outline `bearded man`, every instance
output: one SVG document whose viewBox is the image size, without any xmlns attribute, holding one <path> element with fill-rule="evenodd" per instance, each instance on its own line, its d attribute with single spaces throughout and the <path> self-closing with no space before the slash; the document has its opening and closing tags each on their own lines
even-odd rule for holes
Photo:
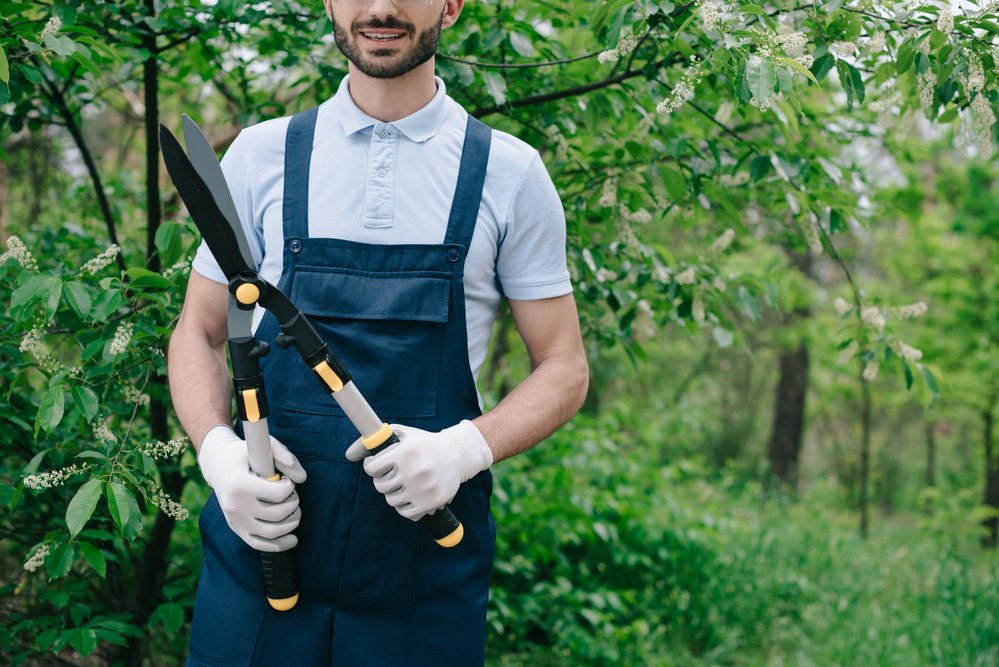
<svg viewBox="0 0 999 667">
<path fill-rule="evenodd" d="M 226 152 L 223 168 L 261 277 L 279 286 L 307 316 L 349 370 L 375 412 L 391 424 L 401 441 L 368 458 L 349 419 L 323 392 L 294 350 L 274 348 L 262 362 L 271 410 L 272 453 L 282 481 L 266 482 L 249 471 L 245 442 L 232 429 L 231 389 L 225 360 L 227 280 L 205 244 L 199 250 L 169 354 L 170 385 L 176 412 L 198 452 L 199 465 L 213 492 L 200 517 L 204 559 L 193 618 L 188 665 L 472 666 L 484 664 L 486 603 L 495 542 L 490 466 L 533 447 L 569 419 L 584 401 L 588 375 L 565 255 L 565 221 L 560 199 L 537 151 L 508 134 L 487 128 L 451 99 L 433 67 L 440 34 L 458 21 L 465 0 L 323 0 L 349 71 L 334 97 L 313 109 L 246 128 Z M 494 408 L 483 414 L 476 383 L 501 298 L 506 298 L 532 363 L 531 373 Z M 265 602 L 259 552 L 294 548 L 301 598 L 291 611 L 274 611 Z M 464 526 L 464 538 L 453 548 L 440 548 L 416 521 L 448 504 Z M 270 313 L 255 317 L 256 337 L 273 342 L 280 329 Z"/>
</svg>

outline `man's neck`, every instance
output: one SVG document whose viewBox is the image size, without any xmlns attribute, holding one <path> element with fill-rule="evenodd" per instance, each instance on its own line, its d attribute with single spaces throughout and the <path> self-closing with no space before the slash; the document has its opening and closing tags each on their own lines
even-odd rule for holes
<svg viewBox="0 0 999 667">
<path fill-rule="evenodd" d="M 401 77 L 389 79 L 379 79 L 367 76 L 358 70 L 351 64 L 349 68 L 350 75 L 349 92 L 356 106 L 366 114 L 382 122 L 393 122 L 409 116 L 427 105 L 436 94 L 437 89 L 434 77 L 434 57 Z"/>
</svg>

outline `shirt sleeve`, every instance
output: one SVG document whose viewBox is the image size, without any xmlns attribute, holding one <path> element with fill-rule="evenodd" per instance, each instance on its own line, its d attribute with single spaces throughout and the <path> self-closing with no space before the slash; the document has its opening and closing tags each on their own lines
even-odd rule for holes
<svg viewBox="0 0 999 667">
<path fill-rule="evenodd" d="M 235 139 L 221 160 L 221 166 L 253 258 L 258 271 L 262 260 L 262 238 L 254 217 L 253 194 L 250 179 L 251 174 L 247 133 L 244 129 Z M 217 261 L 206 243 L 202 241 L 192 263 L 192 268 L 204 277 L 219 283 L 229 284 Z"/>
<path fill-rule="evenodd" d="M 573 292 L 566 261 L 566 225 L 563 205 L 554 185 L 539 155 L 535 154 L 516 191 L 506 222 L 506 231 L 499 243 L 497 261 L 497 275 L 504 294 L 511 300 L 535 300 L 561 296 Z"/>
</svg>

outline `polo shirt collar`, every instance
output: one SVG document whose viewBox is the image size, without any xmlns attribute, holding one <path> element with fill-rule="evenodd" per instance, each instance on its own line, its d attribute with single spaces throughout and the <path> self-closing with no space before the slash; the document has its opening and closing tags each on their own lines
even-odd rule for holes
<svg viewBox="0 0 999 667">
<path fill-rule="evenodd" d="M 446 88 L 443 80 L 435 76 L 437 91 L 431 101 L 422 108 L 407 117 L 387 124 L 396 128 L 411 141 L 421 143 L 433 137 L 444 123 L 446 116 Z M 363 131 L 383 123 L 364 113 L 354 102 L 349 91 L 349 75 L 344 77 L 333 99 L 336 114 L 339 118 L 345 137 Z"/>
</svg>

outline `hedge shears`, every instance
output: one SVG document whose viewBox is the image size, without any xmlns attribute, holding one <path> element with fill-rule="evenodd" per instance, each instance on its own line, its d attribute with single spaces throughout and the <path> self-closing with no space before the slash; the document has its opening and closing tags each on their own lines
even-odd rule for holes
<svg viewBox="0 0 999 667">
<path fill-rule="evenodd" d="M 277 287 L 261 278 L 257 271 L 234 203 L 220 165 L 208 140 L 192 119 L 183 115 L 183 130 L 189 158 L 174 136 L 164 125 L 160 124 L 160 142 L 168 172 L 191 216 L 228 281 L 228 344 L 238 414 L 243 426 L 252 471 L 263 478 L 276 481 L 280 478 L 273 465 L 267 420 L 269 413 L 260 361 L 269 351 L 268 343 L 255 339 L 252 329 L 253 311 L 258 304 L 276 316 L 281 330 L 275 341 L 282 349 L 294 346 L 324 390 L 332 396 L 357 430 L 369 455 L 375 455 L 400 440 L 391 428 L 379 418 L 356 387 L 348 371 L 300 310 Z M 266 595 L 271 606 L 281 612 L 293 608 L 298 600 L 299 593 L 292 550 L 275 553 L 262 553 Z M 440 546 L 453 547 L 461 541 L 465 529 L 446 506 L 420 520 Z"/>
</svg>

